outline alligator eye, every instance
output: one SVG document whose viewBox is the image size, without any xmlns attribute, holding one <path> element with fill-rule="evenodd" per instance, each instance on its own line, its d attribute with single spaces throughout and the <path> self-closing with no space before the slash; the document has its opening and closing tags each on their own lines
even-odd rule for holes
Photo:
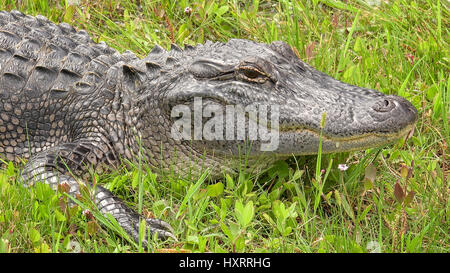
<svg viewBox="0 0 450 273">
<path fill-rule="evenodd" d="M 240 78 L 252 82 L 264 83 L 268 78 L 267 74 L 254 67 L 248 66 L 243 66 L 245 67 L 240 67 L 239 70 Z"/>
<path fill-rule="evenodd" d="M 247 78 L 254 79 L 261 75 L 259 72 L 259 71 L 251 69 L 245 69 L 244 68 L 243 73 Z"/>
</svg>

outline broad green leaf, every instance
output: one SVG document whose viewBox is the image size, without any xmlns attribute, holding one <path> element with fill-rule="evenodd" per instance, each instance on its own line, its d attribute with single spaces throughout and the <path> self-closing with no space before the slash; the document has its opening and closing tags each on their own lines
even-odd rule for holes
<svg viewBox="0 0 450 273">
<path fill-rule="evenodd" d="M 57 220 L 58 221 L 62 221 L 60 222 L 65 221 L 66 221 L 66 217 L 59 211 L 57 210 L 53 211 L 55 212 L 55 216 Z"/>
<path fill-rule="evenodd" d="M 253 203 L 254 202 L 250 201 L 244 206 L 240 200 L 237 200 L 235 206 L 235 211 L 237 220 L 238 220 L 242 227 L 246 228 L 253 218 L 254 214 L 254 208 Z"/>
<path fill-rule="evenodd" d="M 404 202 L 405 202 L 405 206 L 406 205 L 410 204 L 413 200 L 415 195 L 415 192 L 414 191 L 410 191 L 406 196 Z"/>
<path fill-rule="evenodd" d="M 40 235 L 39 230 L 38 232 L 35 228 L 31 229 L 29 235 L 30 239 L 32 242 L 34 244 L 40 241 L 41 236 Z"/>
<path fill-rule="evenodd" d="M 224 187 L 223 183 L 220 182 L 212 185 L 208 185 L 207 188 L 207 195 L 211 197 L 216 197 L 222 194 L 224 189 Z"/>
</svg>

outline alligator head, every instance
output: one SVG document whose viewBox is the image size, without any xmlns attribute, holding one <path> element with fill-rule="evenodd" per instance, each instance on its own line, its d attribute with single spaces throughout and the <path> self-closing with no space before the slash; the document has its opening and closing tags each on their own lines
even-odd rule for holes
<svg viewBox="0 0 450 273">
<path fill-rule="evenodd" d="M 417 111 L 413 105 L 402 97 L 384 94 L 375 90 L 355 86 L 341 82 L 313 68 L 300 60 L 287 43 L 275 42 L 268 44 L 258 43 L 246 40 L 234 39 L 226 43 L 208 43 L 182 50 L 174 46 L 169 52 L 156 47 L 145 60 L 154 74 L 164 73 L 163 77 L 152 76 L 151 79 L 165 78 L 156 84 L 153 79 L 147 84 L 157 90 L 143 95 L 150 115 L 163 115 L 165 127 L 171 127 L 172 131 L 165 130 L 164 136 L 170 147 L 181 147 L 181 151 L 190 151 L 194 150 L 200 154 L 205 152 L 216 157 L 216 162 L 222 167 L 225 163 L 224 158 L 232 157 L 244 150 L 244 140 L 235 138 L 240 127 L 248 134 L 251 121 L 258 123 L 262 120 L 262 115 L 252 115 L 244 109 L 265 105 L 267 113 L 265 128 L 277 136 L 277 144 L 270 149 L 261 149 L 261 144 L 268 140 L 254 139 L 250 149 L 250 157 L 265 154 L 272 158 L 317 153 L 321 131 L 322 131 L 323 153 L 328 153 L 357 150 L 384 145 L 407 134 L 417 120 Z M 231 119 L 231 126 L 226 126 L 227 111 L 232 106 L 240 106 L 246 118 L 245 123 L 237 118 Z M 181 118 L 189 122 L 191 129 L 184 132 L 184 138 L 174 137 L 173 128 Z M 164 128 L 152 128 L 147 138 L 154 137 L 156 131 L 161 132 Z M 213 131 L 213 137 L 204 138 L 205 128 Z M 223 121 L 211 126 L 212 118 Z M 217 126 L 223 126 L 223 129 L 217 131 Z M 227 130 L 233 132 L 227 136 Z M 194 125 L 201 126 L 197 130 Z M 324 116 L 324 123 L 320 124 Z M 183 129 L 177 128 L 177 132 Z"/>
</svg>

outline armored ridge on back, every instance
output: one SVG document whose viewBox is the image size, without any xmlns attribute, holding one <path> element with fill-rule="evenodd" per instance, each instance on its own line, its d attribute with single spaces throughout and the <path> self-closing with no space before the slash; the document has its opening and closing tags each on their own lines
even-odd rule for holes
<svg viewBox="0 0 450 273">
<path fill-rule="evenodd" d="M 87 182 L 89 170 L 100 171 L 120 166 L 122 158 L 136 162 L 141 154 L 154 170 L 173 170 L 178 173 L 200 173 L 206 167 L 214 174 L 232 170 L 241 163 L 239 152 L 244 151 L 245 141 L 240 139 L 175 138 L 172 129 L 178 118 L 172 115 L 175 108 L 181 106 L 195 114 L 199 102 L 201 107 L 240 105 L 277 105 L 279 124 L 276 129 L 279 144 L 273 150 L 264 152 L 253 147 L 247 151 L 253 165 L 262 157 L 274 159 L 295 155 L 313 154 L 317 152 L 323 113 L 327 113 L 323 131 L 323 153 L 359 150 L 388 143 L 406 134 L 417 120 L 417 110 L 407 101 L 401 97 L 385 95 L 377 91 L 350 85 L 336 80 L 301 61 L 287 44 L 280 42 L 264 44 L 246 40 L 233 39 L 226 43 L 207 43 L 182 50 L 174 45 L 169 52 L 156 45 L 146 58 L 140 59 L 130 52 L 121 54 L 103 43 L 94 43 L 85 31 L 77 31 L 66 23 L 55 25 L 43 16 L 28 16 L 16 11 L 4 12 L 0 14 L 0 156 L 12 161 L 22 158 L 29 159 L 23 171 L 23 180 L 28 186 L 38 182 L 49 183 L 55 190 L 58 184 L 67 183 L 73 196 L 79 189 L 78 178 Z M 137 241 L 140 216 L 105 188 L 96 184 L 94 200 L 101 212 L 112 214 L 121 226 Z M 174 237 L 170 225 L 158 219 L 146 219 L 151 234 L 157 232 L 160 238 Z M 211 116 L 200 116 L 200 124 L 205 127 Z M 245 123 L 245 131 L 249 132 L 249 123 Z"/>
</svg>

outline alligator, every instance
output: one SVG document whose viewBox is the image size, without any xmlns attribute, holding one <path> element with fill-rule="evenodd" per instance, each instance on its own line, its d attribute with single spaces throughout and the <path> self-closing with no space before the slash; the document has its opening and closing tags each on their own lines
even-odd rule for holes
<svg viewBox="0 0 450 273">
<path fill-rule="evenodd" d="M 95 43 L 85 30 L 78 30 L 66 23 L 55 24 L 43 16 L 30 16 L 17 11 L 1 11 L 0 17 L 0 159 L 16 162 L 26 159 L 20 178 L 27 187 L 44 182 L 56 191 L 59 185 L 66 185 L 69 196 L 78 196 L 81 184 L 93 188 L 92 198 L 101 214 L 111 214 L 135 242 L 139 240 L 139 221 L 146 221 L 147 234 L 164 239 L 175 238 L 173 229 L 164 221 L 154 218 L 146 218 L 130 208 L 109 190 L 90 179 L 91 172 L 103 172 L 124 166 L 124 162 L 146 162 L 154 172 L 197 173 L 207 170 L 212 175 L 235 170 L 242 165 L 242 152 L 247 157 L 249 166 L 267 165 L 277 159 L 298 155 L 316 154 L 321 142 L 323 153 L 329 153 L 358 150 L 384 145 L 406 135 L 412 128 L 417 118 L 417 109 L 404 98 L 393 95 L 386 95 L 376 90 L 354 86 L 337 80 L 303 62 L 288 44 L 277 40 L 269 44 L 240 39 L 232 39 L 225 43 L 209 41 L 195 46 L 185 45 L 183 49 L 174 44 L 169 51 L 156 44 L 146 58 L 140 58 L 128 50 L 121 53 L 101 42 Z M 193 132 L 187 129 L 188 138 L 178 137 L 172 126 L 183 117 L 173 112 L 179 105 L 194 113 L 199 105 L 206 109 L 210 107 L 274 105 L 278 107 L 266 111 L 277 119 L 263 124 L 263 119 L 244 113 L 244 122 L 232 119 L 232 130 L 244 125 L 244 131 L 248 133 L 251 122 L 261 121 L 261 127 L 276 133 L 279 143 L 272 149 L 261 150 L 263 139 L 254 139 L 249 149 L 248 139 L 216 139 L 196 138 Z M 206 114 L 195 119 L 204 127 L 209 120 Z M 225 118 L 217 113 L 208 117 Z"/>
</svg>

